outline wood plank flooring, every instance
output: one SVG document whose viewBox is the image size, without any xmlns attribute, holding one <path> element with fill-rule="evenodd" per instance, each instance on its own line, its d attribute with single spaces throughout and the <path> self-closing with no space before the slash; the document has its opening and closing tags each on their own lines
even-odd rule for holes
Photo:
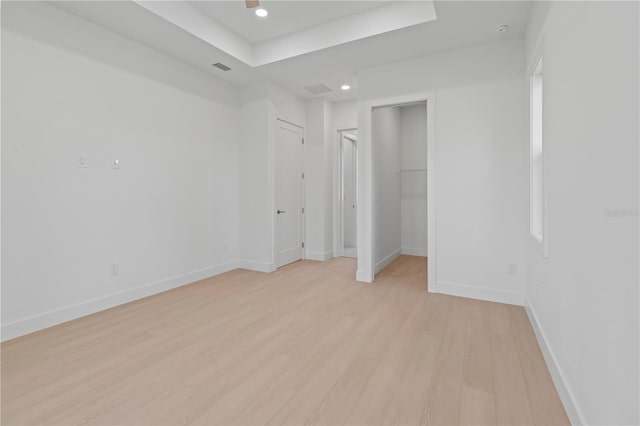
<svg viewBox="0 0 640 426">
<path fill-rule="evenodd" d="M 269 274 L 237 270 L 3 343 L 1 347 L 1 419 L 3 425 L 49 424 L 136 425 L 156 424 L 241 425 L 340 425 L 569 424 L 524 310 L 520 307 L 426 293 L 426 259 L 403 255 L 380 274 L 373 285 L 354 282 L 355 259 L 337 258 L 324 263 L 301 261 Z"/>
</svg>

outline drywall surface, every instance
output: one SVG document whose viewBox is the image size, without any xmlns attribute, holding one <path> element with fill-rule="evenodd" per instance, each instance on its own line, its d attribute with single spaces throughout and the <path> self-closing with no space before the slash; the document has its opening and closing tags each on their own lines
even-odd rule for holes
<svg viewBox="0 0 640 426">
<path fill-rule="evenodd" d="M 544 157 L 547 183 L 547 222 L 548 258 L 544 258 L 532 238 L 528 243 L 526 297 L 544 339 L 542 344 L 551 356 L 552 371 L 556 370 L 555 379 L 572 420 L 576 424 L 640 424 L 639 360 L 639 197 L 638 143 L 639 137 L 639 6 L 637 2 L 555 2 L 548 8 L 546 20 L 532 29 L 528 35 L 531 55 L 538 50 L 544 55 L 543 88 Z M 537 49 L 535 45 L 538 40 L 543 44 Z"/>
<path fill-rule="evenodd" d="M 305 190 L 305 218 L 306 226 L 305 247 L 307 257 L 316 260 L 323 260 L 325 249 L 325 186 L 326 182 L 325 175 L 326 171 L 325 158 L 325 122 L 327 118 L 325 112 L 325 99 L 314 99 L 306 102 L 306 117 L 307 125 L 304 150 Z"/>
<path fill-rule="evenodd" d="M 329 102 L 324 102 L 323 106 L 325 119 L 324 122 L 324 197 L 325 201 L 324 218 L 324 260 L 335 256 L 334 249 L 334 196 L 333 192 L 335 183 L 335 175 L 334 171 L 336 166 L 334 162 L 335 157 L 334 153 L 335 145 L 335 138 L 333 116 L 333 105 Z"/>
<path fill-rule="evenodd" d="M 270 129 L 270 106 L 267 89 L 265 85 L 245 88 L 241 91 L 242 105 L 240 109 L 242 124 L 238 141 L 239 181 L 240 194 L 239 201 L 239 257 L 242 267 L 266 272 L 274 269 L 273 244 L 273 193 L 272 189 L 273 179 L 270 166 L 271 149 L 268 136 Z"/>
<path fill-rule="evenodd" d="M 304 128 L 306 120 L 305 109 L 305 104 L 303 100 L 286 89 L 272 83 L 268 83 L 268 88 L 269 98 L 276 118 L 284 120 L 301 127 Z"/>
<path fill-rule="evenodd" d="M 429 283 L 429 290 L 520 304 L 524 290 L 524 248 L 527 235 L 527 209 L 528 185 L 523 169 L 526 165 L 527 145 L 527 103 L 524 67 L 524 41 L 510 40 L 456 50 L 364 70 L 359 75 L 359 92 L 362 104 L 418 93 L 433 92 L 435 99 L 435 173 L 436 283 Z M 367 158 L 370 141 L 360 140 L 361 158 Z M 508 274 L 508 264 L 515 265 L 516 274 Z M 368 217 L 361 207 L 359 221 Z M 361 229 L 367 232 L 369 226 L 364 222 Z"/>
<path fill-rule="evenodd" d="M 45 3 L 2 3 L 2 230 L 2 332 L 6 339 L 234 268 L 238 253 L 238 142 L 239 116 L 237 91 L 233 87 Z"/>
<path fill-rule="evenodd" d="M 374 248 L 375 274 L 381 270 L 400 254 L 401 244 L 400 153 L 400 107 L 384 107 L 374 109 L 372 115 L 372 137 L 374 169 Z"/>
<path fill-rule="evenodd" d="M 346 101 L 342 102 L 337 102 L 332 104 L 332 117 L 333 123 L 336 129 L 356 128 L 358 119 L 358 106 L 357 101 Z"/>
<path fill-rule="evenodd" d="M 306 225 L 305 246 L 305 258 L 312 260 L 323 261 L 333 257 L 333 166 L 333 149 L 332 108 L 331 103 L 321 98 L 305 101 L 307 129 L 305 129 L 304 164 L 305 221 Z"/>
</svg>

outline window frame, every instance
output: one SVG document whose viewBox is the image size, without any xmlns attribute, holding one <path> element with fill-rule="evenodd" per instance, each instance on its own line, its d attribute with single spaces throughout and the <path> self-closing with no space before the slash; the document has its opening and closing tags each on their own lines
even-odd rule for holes
<svg viewBox="0 0 640 426">
<path fill-rule="evenodd" d="M 541 50 L 535 57 L 530 68 L 529 77 L 530 115 L 529 166 L 529 195 L 530 199 L 529 212 L 529 234 L 532 239 L 545 258 L 548 258 L 547 181 L 544 140 L 544 76 L 543 70 L 544 64 Z M 536 191 L 542 192 L 539 196 L 535 197 Z M 541 91 L 536 95 L 537 90 Z"/>
</svg>

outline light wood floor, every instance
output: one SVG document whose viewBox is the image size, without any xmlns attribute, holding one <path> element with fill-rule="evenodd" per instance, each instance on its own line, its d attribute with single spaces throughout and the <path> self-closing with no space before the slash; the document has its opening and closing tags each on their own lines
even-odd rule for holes
<svg viewBox="0 0 640 426">
<path fill-rule="evenodd" d="M 270 274 L 238 270 L 3 343 L 2 348 L 2 424 L 100 424 L 104 425 L 183 424 L 289 424 L 359 425 L 376 424 L 414 425 L 423 424 L 569 424 L 552 382 L 524 310 L 519 307 L 426 293 L 425 258 L 402 256 L 379 275 L 375 285 L 354 282 L 355 259 L 339 258 L 324 263 L 301 261 Z"/>
</svg>

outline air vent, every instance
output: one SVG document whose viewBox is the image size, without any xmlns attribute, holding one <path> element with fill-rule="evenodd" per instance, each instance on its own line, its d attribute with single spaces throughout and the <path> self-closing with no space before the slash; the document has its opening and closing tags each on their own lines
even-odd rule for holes
<svg viewBox="0 0 640 426">
<path fill-rule="evenodd" d="M 223 64 L 218 62 L 218 63 L 211 64 L 215 67 L 223 71 L 229 71 L 231 68 Z"/>
<path fill-rule="evenodd" d="M 324 84 L 317 84 L 315 85 L 305 87 L 306 90 L 315 95 L 331 92 L 333 90 Z"/>
</svg>

